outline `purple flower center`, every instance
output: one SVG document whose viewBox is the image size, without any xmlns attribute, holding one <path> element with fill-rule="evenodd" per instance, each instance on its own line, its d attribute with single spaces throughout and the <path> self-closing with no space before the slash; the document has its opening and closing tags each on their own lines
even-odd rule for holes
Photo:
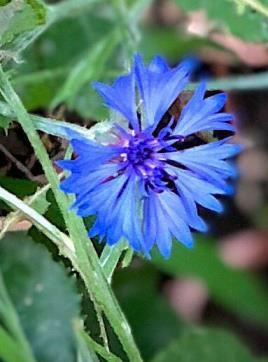
<svg viewBox="0 0 268 362">
<path fill-rule="evenodd" d="M 121 172 L 124 172 L 130 169 L 134 170 L 137 175 L 143 180 L 144 189 L 146 190 L 150 189 L 156 192 L 161 192 L 170 185 L 174 178 L 166 172 L 164 168 L 165 164 L 165 158 L 159 151 L 168 147 L 163 140 L 160 140 L 150 135 L 143 133 L 138 133 L 140 134 L 130 135 L 126 140 L 126 134 L 120 139 L 120 143 L 125 144 L 120 158 L 116 160 L 122 164 Z"/>
<path fill-rule="evenodd" d="M 136 135 L 130 139 L 129 143 L 126 149 L 127 159 L 133 166 L 145 164 L 144 163 L 149 160 L 153 161 L 156 149 L 155 149 L 159 142 L 155 139 L 146 139 L 143 134 L 140 135 Z"/>
</svg>

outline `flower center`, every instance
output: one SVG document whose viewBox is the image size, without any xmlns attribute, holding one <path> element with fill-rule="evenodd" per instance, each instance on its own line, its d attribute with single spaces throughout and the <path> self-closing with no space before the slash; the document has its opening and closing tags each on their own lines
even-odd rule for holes
<svg viewBox="0 0 268 362">
<path fill-rule="evenodd" d="M 153 159 L 154 151 L 152 140 L 147 140 L 136 136 L 131 139 L 127 148 L 127 160 L 134 166 L 138 165 L 142 165 L 147 160 Z"/>
</svg>

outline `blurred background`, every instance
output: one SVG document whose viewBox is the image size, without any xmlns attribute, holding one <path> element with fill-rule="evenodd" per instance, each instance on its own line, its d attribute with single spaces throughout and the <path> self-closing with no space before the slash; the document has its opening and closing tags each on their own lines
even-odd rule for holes
<svg viewBox="0 0 268 362">
<path fill-rule="evenodd" d="M 237 337 L 235 348 L 247 349 L 255 356 L 254 361 L 267 361 L 268 349 L 268 295 L 267 291 L 268 273 L 268 48 L 268 22 L 266 17 L 256 9 L 246 6 L 243 1 L 160 0 L 150 1 L 92 1 L 92 5 L 80 12 L 81 1 L 77 1 L 77 11 L 72 14 L 63 14 L 24 50 L 13 54 L 9 43 L 2 43 L 3 60 L 7 67 L 13 84 L 29 112 L 90 127 L 99 121 L 107 119 L 108 112 L 89 85 L 94 80 L 110 82 L 130 65 L 132 54 L 138 50 L 148 62 L 156 53 L 166 57 L 170 65 L 175 65 L 184 57 L 190 56 L 198 60 L 193 82 L 207 78 L 209 92 L 228 91 L 227 111 L 235 114 L 237 130 L 236 141 L 246 146 L 243 152 L 236 160 L 239 171 L 235 194 L 230 198 L 222 199 L 226 209 L 223 214 L 217 215 L 208 212 L 204 215 L 210 227 L 208 235 L 195 235 L 196 246 L 191 252 L 175 242 L 171 259 L 165 262 L 156 252 L 150 262 L 135 256 L 127 268 L 118 268 L 114 275 L 113 286 L 133 329 L 134 334 L 145 360 L 164 361 L 189 361 L 180 357 L 181 352 L 196 344 L 215 346 L 215 361 L 219 361 L 232 345 L 230 337 L 212 332 L 220 328 Z M 0 185 L 22 198 L 29 197 L 41 186 L 46 184 L 45 176 L 20 126 L 10 118 L 0 117 Z M 7 227 L 9 231 L 26 230 L 35 242 L 45 244 L 57 262 L 59 257 L 50 242 L 26 220 L 21 218 Z M 40 133 L 52 160 L 62 158 L 68 145 L 64 140 Z M 52 195 L 48 191 L 44 215 L 60 227 L 64 227 Z M 84 299 L 81 313 L 85 318 L 87 327 L 97 340 L 99 333 L 92 311 L 92 306 Z M 207 327 L 200 341 L 194 335 L 182 338 L 190 326 Z M 8 205 L 0 203 L 0 231 L 9 212 Z M 209 361 L 200 351 L 194 361 Z M 228 361 L 248 361 L 244 357 L 226 359 Z M 114 350 L 123 353 L 114 339 Z M 8 53 L 13 60 L 7 63 Z M 268 1 L 264 0 L 263 5 L 268 7 Z M 100 251 L 102 247 L 96 242 L 96 246 Z M 83 287 L 78 285 L 83 295 Z"/>
</svg>

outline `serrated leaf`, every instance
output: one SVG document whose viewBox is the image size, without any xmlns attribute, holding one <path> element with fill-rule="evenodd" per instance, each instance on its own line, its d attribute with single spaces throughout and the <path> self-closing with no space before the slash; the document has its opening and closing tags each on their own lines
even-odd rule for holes
<svg viewBox="0 0 268 362">
<path fill-rule="evenodd" d="M 255 360 L 249 352 L 235 336 L 228 332 L 219 329 L 199 328 L 195 328 L 186 333 L 178 340 L 171 343 L 169 347 L 159 353 L 151 362 L 216 362 L 254 362 Z"/>
<path fill-rule="evenodd" d="M 55 361 L 60 362 L 73 362 L 75 359 L 75 338 L 73 332 L 72 323 L 73 319 L 77 317 L 79 312 L 79 300 L 75 290 L 74 284 L 67 276 L 63 267 L 53 261 L 47 251 L 40 245 L 35 244 L 32 240 L 23 233 L 13 233 L 8 235 L 0 242 L 0 264 L 6 286 L 15 307 L 18 313 L 21 324 L 37 358 L 38 361 L 47 362 Z"/>
<path fill-rule="evenodd" d="M 228 309 L 249 320 L 257 322 L 267 328 L 268 326 L 268 294 L 264 286 L 258 278 L 249 272 L 234 269 L 223 263 L 219 256 L 216 248 L 215 241 L 206 239 L 203 235 L 196 236 L 197 241 L 194 248 L 190 250 L 183 247 L 177 244 L 174 245 L 171 258 L 166 262 L 156 251 L 153 256 L 153 262 L 162 270 L 176 276 L 188 276 L 195 277 L 202 280 L 206 285 L 213 300 Z"/>
<path fill-rule="evenodd" d="M 174 0 L 176 4 L 180 6 L 183 10 L 187 11 L 204 10 L 210 20 L 214 22 L 213 27 L 217 29 L 229 32 L 247 41 L 258 42 L 265 42 L 268 38 L 268 23 L 266 18 L 261 14 L 246 6 L 241 9 L 234 0 L 186 0 Z"/>
</svg>

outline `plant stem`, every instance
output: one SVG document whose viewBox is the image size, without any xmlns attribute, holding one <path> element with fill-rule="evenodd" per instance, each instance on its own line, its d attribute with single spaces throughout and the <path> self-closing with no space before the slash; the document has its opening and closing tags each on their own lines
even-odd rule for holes
<svg viewBox="0 0 268 362">
<path fill-rule="evenodd" d="M 82 330 L 78 332 L 84 340 L 89 347 L 91 348 L 102 357 L 106 360 L 112 362 L 119 362 L 122 360 L 109 352 L 107 352 L 105 348 L 104 348 L 96 342 L 87 334 Z"/>
<path fill-rule="evenodd" d="M 11 229 L 12 225 L 16 224 L 21 218 L 21 217 L 25 214 L 18 210 L 16 211 L 8 214 L 3 223 L 2 228 L 0 231 L 0 240 L 4 237 L 7 232 Z M 24 203 L 29 206 L 30 206 L 40 198 L 45 196 L 47 191 L 49 190 L 50 186 L 48 183 L 47 185 L 39 189 L 35 194 L 28 198 L 27 197 L 27 202 Z M 2 188 L 1 190 L 0 188 L 0 198 L 3 191 L 5 192 L 3 193 L 8 192 Z M 7 198 L 7 203 L 8 201 L 9 196 L 13 196 L 11 193 Z"/>
<path fill-rule="evenodd" d="M 122 253 L 126 248 L 127 250 L 127 245 L 125 241 L 121 240 L 119 243 L 113 246 L 106 245 L 103 250 L 100 259 L 100 263 L 102 267 L 104 273 L 109 283 L 111 283 L 111 279 L 114 271 L 117 265 Z"/>
<path fill-rule="evenodd" d="M 83 221 L 72 212 L 68 211 L 69 205 L 67 197 L 59 190 L 58 177 L 50 161 L 45 148 L 41 141 L 32 121 L 16 93 L 15 92 L 1 66 L 0 67 L 0 91 L 6 101 L 13 110 L 16 115 L 19 122 L 27 135 L 36 155 L 42 166 L 63 216 L 71 237 L 74 243 L 77 263 L 77 267 L 86 286 L 90 295 L 94 295 L 97 302 L 100 307 L 104 312 L 118 337 L 124 349 L 130 360 L 134 362 L 142 360 L 138 349 L 137 348 L 128 323 L 102 271 L 97 254 L 93 245 L 88 237 Z"/>
<path fill-rule="evenodd" d="M 64 249 L 63 255 L 67 257 L 74 256 L 75 252 L 74 246 L 72 240 L 69 238 L 54 225 L 49 222 L 48 220 L 33 209 L 28 205 L 11 193 L 6 190 L 0 186 L 0 199 L 8 203 L 13 209 L 18 210 L 28 217 L 27 218 L 33 222 L 38 228 L 42 232 L 57 245 L 60 250 Z M 1 238 L 4 236 L 1 230 Z"/>
</svg>

